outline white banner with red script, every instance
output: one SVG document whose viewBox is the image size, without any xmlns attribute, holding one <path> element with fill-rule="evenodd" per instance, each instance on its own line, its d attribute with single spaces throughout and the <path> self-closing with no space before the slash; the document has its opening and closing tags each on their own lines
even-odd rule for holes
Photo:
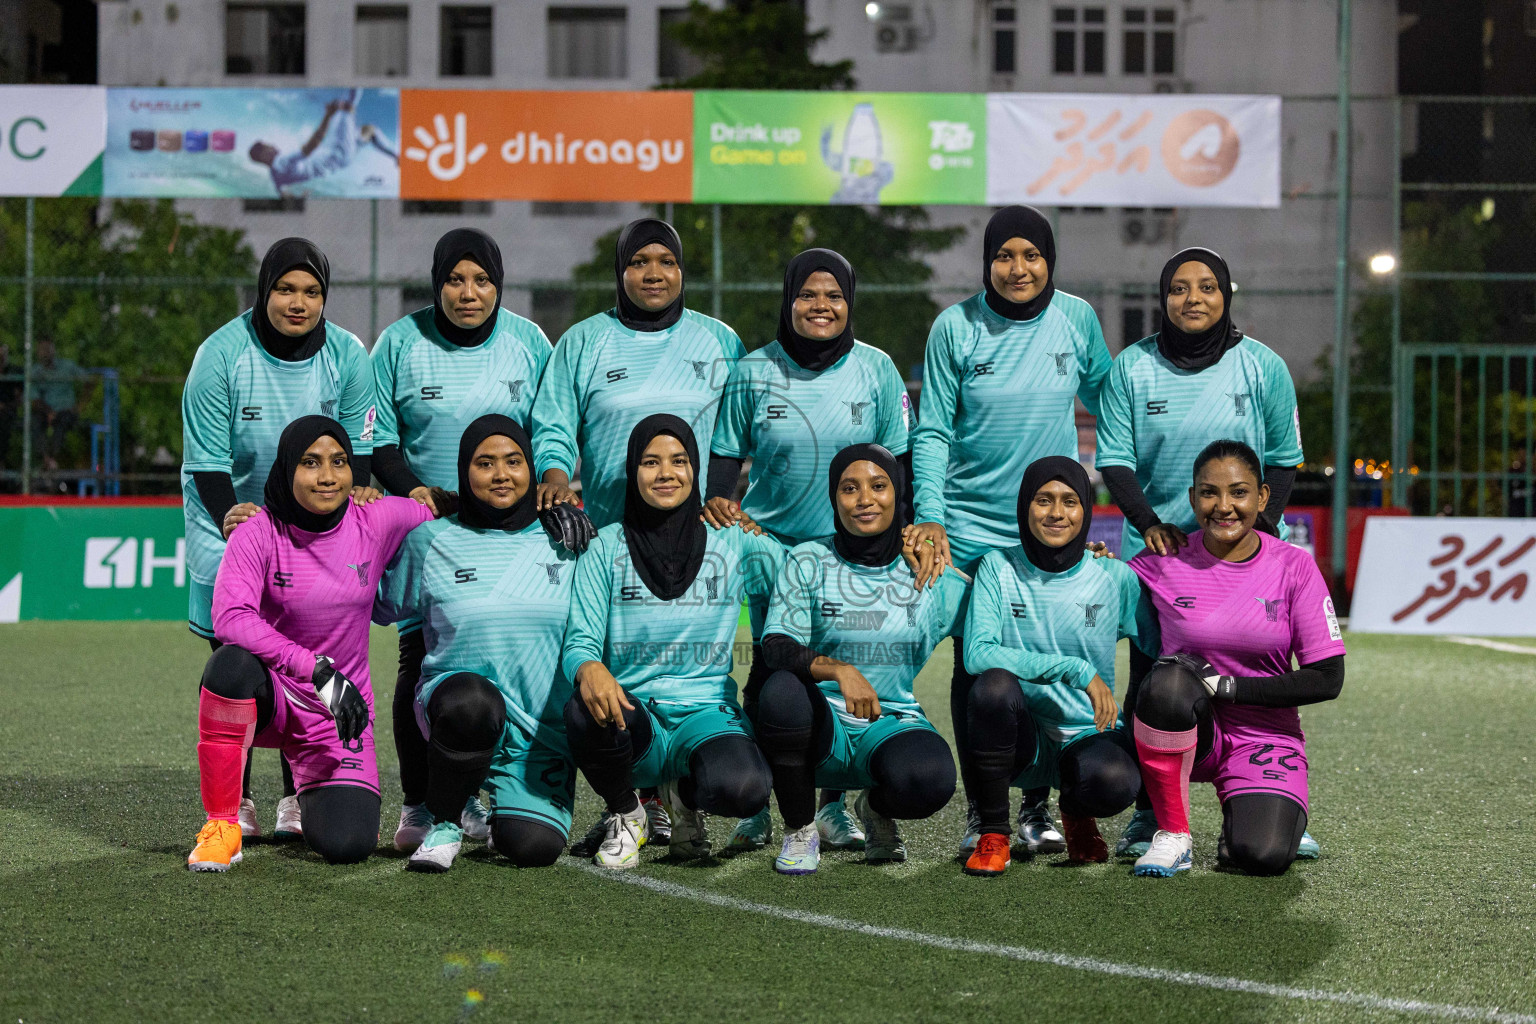
<svg viewBox="0 0 1536 1024">
<path fill-rule="evenodd" d="M 988 204 L 1077 205 L 1119 207 L 1187 207 L 1191 206 L 1278 207 L 1280 203 L 1280 98 L 1275 96 L 1063 94 L 987 94 Z"/>
<path fill-rule="evenodd" d="M 1529 577 L 1536 572 L 1536 518 L 1470 518 L 1372 517 L 1367 523 L 1349 623 L 1351 631 L 1424 634 L 1469 634 L 1485 636 L 1536 636 L 1536 596 Z"/>
</svg>

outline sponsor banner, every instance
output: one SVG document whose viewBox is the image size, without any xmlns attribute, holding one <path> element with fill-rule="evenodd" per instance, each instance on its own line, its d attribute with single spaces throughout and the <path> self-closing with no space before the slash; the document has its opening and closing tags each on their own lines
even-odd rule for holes
<svg viewBox="0 0 1536 1024">
<path fill-rule="evenodd" d="M 100 195 L 102 191 L 102 169 L 106 132 L 106 88 L 93 86 L 0 86 L 0 195 L 23 196 Z"/>
<path fill-rule="evenodd" d="M 825 204 L 979 204 L 985 200 L 986 102 L 981 94 L 715 91 L 694 93 L 695 202 Z"/>
<path fill-rule="evenodd" d="M 183 512 L 180 504 L 136 505 L 103 502 L 48 506 L 0 506 L 0 623 L 34 619 L 185 619 L 188 611 Z"/>
<path fill-rule="evenodd" d="M 1271 96 L 1050 94 L 991 94 L 987 95 L 987 204 L 1024 203 L 1043 205 L 1279 207 L 1280 201 L 1280 98 Z"/>
<path fill-rule="evenodd" d="M 313 89 L 115 88 L 108 90 L 105 192 L 112 196 L 274 198 L 283 197 L 394 198 L 398 195 L 399 90 L 392 89 Z"/>
<path fill-rule="evenodd" d="M 1424 634 L 1469 634 L 1485 636 L 1536 636 L 1536 589 L 1531 586 L 1531 575 L 1536 572 L 1536 518 L 1371 518 L 1367 525 L 1349 624 L 1353 631 Z"/>
<path fill-rule="evenodd" d="M 693 99 L 691 93 L 666 91 L 642 92 L 433 91 L 406 90 L 402 97 L 403 154 L 401 196 L 408 199 L 496 199 L 574 201 L 688 201 L 692 194 Z"/>
</svg>

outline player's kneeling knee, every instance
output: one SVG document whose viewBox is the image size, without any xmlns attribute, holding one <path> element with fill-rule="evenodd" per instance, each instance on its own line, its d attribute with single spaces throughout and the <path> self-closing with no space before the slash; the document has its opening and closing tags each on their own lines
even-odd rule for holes
<svg viewBox="0 0 1536 1024">
<path fill-rule="evenodd" d="M 1196 703 L 1209 698 L 1204 685 L 1188 668 L 1178 664 L 1160 662 L 1151 669 L 1141 683 L 1136 697 L 1135 716 L 1154 729 L 1179 731 L 1194 728 L 1198 725 Z"/>
<path fill-rule="evenodd" d="M 513 817 L 494 817 L 491 824 L 491 839 L 496 853 L 504 857 L 517 867 L 533 868 L 553 866 L 565 848 L 566 840 L 560 833 L 542 824 Z"/>
<path fill-rule="evenodd" d="M 887 742 L 877 751 L 873 774 L 881 791 L 878 810 L 891 818 L 910 819 L 927 818 L 944 807 L 953 796 L 956 786 L 956 774 L 952 756 L 947 745 L 937 733 L 913 732 Z"/>
<path fill-rule="evenodd" d="M 505 702 L 496 687 L 483 677 L 469 673 L 460 673 L 449 677 L 436 688 L 428 704 L 427 715 L 432 727 L 432 741 L 446 750 L 464 752 L 493 750 L 499 741 L 505 725 Z"/>
<path fill-rule="evenodd" d="M 1133 760 L 1128 756 L 1093 765 L 1090 772 L 1074 777 L 1063 764 L 1061 791 L 1061 804 L 1065 813 L 1097 818 L 1113 817 L 1128 807 L 1135 799 L 1141 786 L 1141 777 Z"/>
<path fill-rule="evenodd" d="M 332 786 L 308 790 L 300 795 L 304 839 L 311 849 L 330 864 L 349 864 L 364 861 L 378 844 L 380 800 L 378 796 L 366 790 L 350 786 Z"/>
<path fill-rule="evenodd" d="M 1295 850 L 1293 846 L 1268 839 L 1235 838 L 1228 841 L 1227 856 L 1234 866 L 1251 875 L 1264 876 L 1275 876 L 1284 874 L 1294 859 Z"/>
<path fill-rule="evenodd" d="M 753 816 L 767 805 L 772 790 L 772 775 L 755 743 L 745 736 L 729 735 L 710 740 L 691 758 L 695 805 L 700 810 L 725 817 L 742 818 Z"/>
<path fill-rule="evenodd" d="M 760 691 L 755 719 L 755 730 L 760 746 L 771 753 L 799 751 L 811 742 L 815 724 L 814 711 L 806 685 L 793 673 L 780 670 L 769 676 Z"/>
<path fill-rule="evenodd" d="M 253 698 L 257 691 L 268 678 L 264 665 L 254 654 L 237 645 L 226 644 L 212 653 L 205 666 L 200 686 L 218 696 L 231 700 L 245 700 Z"/>
<path fill-rule="evenodd" d="M 990 669 L 978 675 L 969 693 L 968 706 L 972 713 L 983 714 L 1005 714 L 1013 711 L 1022 704 L 1022 693 L 1017 676 L 1002 669 Z"/>
</svg>

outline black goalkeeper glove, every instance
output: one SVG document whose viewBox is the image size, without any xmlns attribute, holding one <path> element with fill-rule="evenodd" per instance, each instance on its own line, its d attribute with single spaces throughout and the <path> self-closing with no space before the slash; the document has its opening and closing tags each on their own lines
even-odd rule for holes
<svg viewBox="0 0 1536 1024">
<path fill-rule="evenodd" d="M 328 656 L 317 656 L 312 682 L 320 698 L 335 720 L 338 736 L 346 744 L 358 740 L 368 725 L 369 711 L 367 704 L 354 684 L 335 668 L 334 662 Z"/>
<path fill-rule="evenodd" d="M 579 554 L 585 551 L 597 532 L 590 519 L 583 510 L 571 504 L 561 502 L 539 513 L 540 522 L 550 538 L 572 553 Z"/>
<path fill-rule="evenodd" d="M 1202 683 L 1211 699 L 1231 703 L 1235 698 L 1235 680 L 1233 676 L 1219 673 L 1204 658 L 1186 652 L 1158 659 L 1158 664 L 1176 664 L 1193 673 Z"/>
</svg>

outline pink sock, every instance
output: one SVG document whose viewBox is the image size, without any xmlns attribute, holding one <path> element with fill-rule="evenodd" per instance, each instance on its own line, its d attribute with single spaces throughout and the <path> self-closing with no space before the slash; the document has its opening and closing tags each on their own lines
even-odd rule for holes
<svg viewBox="0 0 1536 1024">
<path fill-rule="evenodd" d="M 198 759 L 202 800 L 208 818 L 237 823 L 246 753 L 253 741 L 257 716 L 256 701 L 252 699 L 232 700 L 202 689 L 200 693 Z"/>
<path fill-rule="evenodd" d="M 1137 717 L 1134 721 L 1134 735 L 1143 784 L 1152 803 L 1160 828 L 1169 832 L 1190 833 L 1189 815 L 1190 811 L 1189 782 L 1198 737 L 1196 728 L 1171 732 L 1152 728 Z"/>
</svg>

